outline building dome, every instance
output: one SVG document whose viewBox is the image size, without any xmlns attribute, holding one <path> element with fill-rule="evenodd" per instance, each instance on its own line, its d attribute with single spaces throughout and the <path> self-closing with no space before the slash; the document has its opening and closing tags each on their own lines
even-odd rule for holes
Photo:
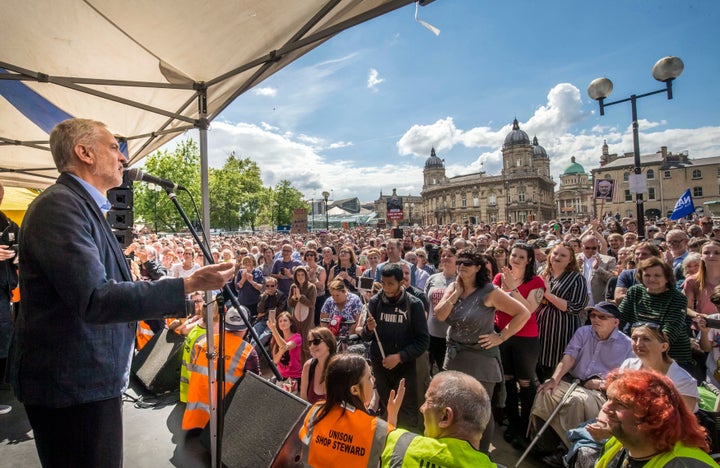
<svg viewBox="0 0 720 468">
<path fill-rule="evenodd" d="M 548 158 L 547 152 L 546 151 L 543 147 L 539 145 L 537 137 L 533 137 L 533 158 Z"/>
<path fill-rule="evenodd" d="M 567 167 L 568 168 L 564 171 L 563 175 L 584 174 L 585 170 L 581 164 L 577 163 L 576 164 L 576 160 L 574 156 L 572 157 L 571 158 L 571 165 Z"/>
<path fill-rule="evenodd" d="M 427 169 L 444 169 L 444 161 L 436 156 L 435 148 L 432 148 L 430 157 L 426 160 L 424 168 Z"/>
<path fill-rule="evenodd" d="M 514 118 L 513 124 L 513 128 L 511 132 L 507 135 L 504 141 L 503 147 L 506 147 L 518 145 L 530 145 L 530 140 L 526 132 L 520 130 L 518 121 Z"/>
</svg>

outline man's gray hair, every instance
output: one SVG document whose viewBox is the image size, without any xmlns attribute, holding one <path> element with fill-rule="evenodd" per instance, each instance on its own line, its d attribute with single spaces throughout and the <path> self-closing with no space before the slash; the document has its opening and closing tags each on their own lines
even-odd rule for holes
<svg viewBox="0 0 720 468">
<path fill-rule="evenodd" d="M 64 121 L 58 124 L 52 131 L 50 137 L 50 149 L 55 165 L 59 172 L 66 172 L 74 168 L 76 164 L 76 157 L 74 151 L 74 147 L 78 144 L 82 144 L 90 146 L 96 143 L 100 136 L 99 129 L 106 127 L 102 122 L 86 119 L 73 118 Z"/>
<path fill-rule="evenodd" d="M 454 423 L 460 425 L 466 432 L 483 433 L 490 419 L 490 400 L 488 394 L 482 384 L 467 374 L 456 371 L 443 371 L 433 378 L 441 380 L 442 385 L 438 385 L 436 392 L 431 395 L 433 407 L 451 407 L 455 417 Z"/>
</svg>

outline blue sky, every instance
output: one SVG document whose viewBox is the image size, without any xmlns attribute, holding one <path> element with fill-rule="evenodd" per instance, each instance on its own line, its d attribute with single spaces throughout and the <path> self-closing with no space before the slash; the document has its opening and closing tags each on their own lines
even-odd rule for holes
<svg viewBox="0 0 720 468">
<path fill-rule="evenodd" d="M 309 198 L 318 198 L 323 190 L 331 191 L 335 199 L 356 196 L 368 202 L 396 187 L 401 195 L 421 193 L 422 168 L 432 146 L 445 161 L 448 176 L 484 171 L 492 175 L 500 172 L 502 142 L 515 117 L 530 137 L 536 136 L 551 158 L 551 172 L 557 182 L 573 156 L 588 170 L 597 166 L 603 140 L 607 140 L 611 152 L 632 152 L 630 103 L 611 106 L 601 118 L 596 103 L 587 97 L 586 88 L 592 79 L 606 75 L 615 85 L 610 101 L 663 88 L 651 76 L 651 67 L 663 55 L 681 56 L 686 70 L 675 82 L 672 102 L 660 95 L 638 100 L 641 153 L 650 154 L 665 146 L 672 152 L 689 151 L 691 158 L 720 156 L 720 90 L 717 85 L 720 69 L 720 2 L 716 0 L 610 0 L 599 2 L 517 0 L 509 2 L 470 0 L 438 0 L 420 9 L 419 18 L 442 30 L 438 37 L 414 20 L 415 6 L 408 6 L 338 35 L 240 97 L 213 122 L 209 137 L 210 165 L 219 167 L 231 150 L 258 163 L 267 186 L 287 178 Z"/>
</svg>

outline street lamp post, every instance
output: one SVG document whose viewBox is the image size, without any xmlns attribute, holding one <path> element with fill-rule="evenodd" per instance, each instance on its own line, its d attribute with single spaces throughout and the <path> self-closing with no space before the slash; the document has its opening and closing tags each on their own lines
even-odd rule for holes
<svg viewBox="0 0 720 468">
<path fill-rule="evenodd" d="M 634 94 L 627 98 L 607 103 L 603 101 L 612 93 L 613 83 L 607 78 L 597 78 L 590 83 L 587 91 L 590 98 L 598 101 L 600 109 L 600 116 L 604 115 L 604 107 L 630 101 L 631 105 L 633 138 L 635 184 L 641 175 L 641 168 L 637 110 L 636 99 L 662 93 L 666 93 L 669 100 L 673 98 L 672 89 L 672 81 L 683 73 L 684 65 L 681 59 L 677 57 L 669 56 L 661 59 L 653 66 L 652 73 L 655 79 L 666 84 L 666 88 L 638 95 Z M 638 235 L 643 238 L 645 234 L 644 202 L 642 192 L 638 191 L 636 195 L 638 230 Z"/>
<path fill-rule="evenodd" d="M 327 191 L 323 191 L 322 194 L 323 197 L 325 202 L 325 206 L 326 224 L 326 230 L 329 230 L 329 225 L 328 204 L 328 199 L 330 195 L 331 194 Z"/>
</svg>

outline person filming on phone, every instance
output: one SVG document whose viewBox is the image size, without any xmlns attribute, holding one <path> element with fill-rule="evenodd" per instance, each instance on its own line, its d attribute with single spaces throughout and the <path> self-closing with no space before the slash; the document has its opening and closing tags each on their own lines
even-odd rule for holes
<svg viewBox="0 0 720 468">
<path fill-rule="evenodd" d="M 287 310 L 287 296 L 279 289 L 277 280 L 271 277 L 266 279 L 265 284 L 265 291 L 261 294 L 260 299 L 257 305 L 257 314 L 256 321 L 253 327 L 257 334 L 261 344 L 266 347 L 271 337 L 271 331 L 267 324 L 269 317 L 274 321 L 276 316 L 282 312 Z"/>
<path fill-rule="evenodd" d="M 19 238 L 20 286 L 23 299 L 16 323 L 12 346 L 11 382 L 18 399 L 24 403 L 41 463 L 45 466 L 88 466 L 121 467 L 123 463 L 122 396 L 127 387 L 137 321 L 185 314 L 185 296 L 193 291 L 219 289 L 233 276 L 233 264 L 211 265 L 197 269 L 186 277 L 134 282 L 123 252 L 104 215 L 111 207 L 105 192 L 122 184 L 126 160 L 115 137 L 102 122 L 76 118 L 63 121 L 50 134 L 50 148 L 59 176 L 56 182 L 34 200 L 25 214 Z"/>
</svg>

